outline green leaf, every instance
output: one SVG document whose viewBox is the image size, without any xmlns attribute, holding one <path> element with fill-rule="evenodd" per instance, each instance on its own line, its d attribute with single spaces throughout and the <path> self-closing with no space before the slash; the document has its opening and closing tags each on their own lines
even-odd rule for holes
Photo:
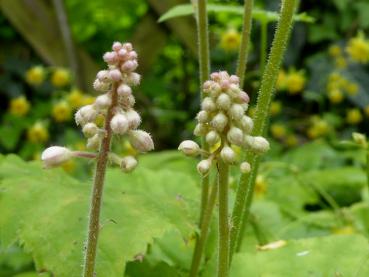
<svg viewBox="0 0 369 277">
<path fill-rule="evenodd" d="M 87 218 L 90 196 L 91 184 L 78 181 L 58 169 L 44 171 L 39 163 L 26 163 L 13 155 L 0 160 L 0 242 L 5 246 L 20 241 L 25 249 L 32 254 L 37 269 L 50 272 L 55 276 L 80 276 L 87 225 Z M 189 199 L 199 199 L 199 192 L 193 180 L 181 173 L 162 170 L 152 171 L 141 166 L 132 174 L 124 174 L 117 170 L 109 170 L 106 179 L 101 220 L 101 228 L 98 247 L 96 268 L 97 276 L 123 276 L 126 262 L 135 260 L 138 256 L 145 255 L 148 245 L 172 230 L 178 230 L 184 239 L 188 239 L 195 230 L 196 208 L 199 204 Z"/>
<path fill-rule="evenodd" d="M 184 16 L 193 15 L 194 13 L 194 9 L 192 4 L 182 4 L 173 7 L 165 13 L 159 18 L 158 22 L 163 22 L 173 18 Z M 214 4 L 208 4 L 207 7 L 208 13 L 213 12 L 225 12 L 234 14 L 239 15 L 243 15 L 244 11 L 243 6 L 237 6 Z M 252 13 L 253 19 L 266 22 L 278 21 L 279 15 L 278 13 L 274 12 L 257 9 L 253 9 Z M 308 23 L 312 23 L 316 20 L 305 13 L 294 15 L 294 20 Z"/>
</svg>

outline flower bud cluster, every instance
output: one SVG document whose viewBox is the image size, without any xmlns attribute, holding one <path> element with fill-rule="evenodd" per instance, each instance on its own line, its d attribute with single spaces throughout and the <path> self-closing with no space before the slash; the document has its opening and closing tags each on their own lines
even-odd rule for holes
<svg viewBox="0 0 369 277">
<path fill-rule="evenodd" d="M 213 160 L 220 158 L 227 164 L 235 164 L 237 161 L 237 156 L 234 150 L 235 146 L 250 150 L 260 155 L 269 149 L 269 144 L 267 140 L 262 137 L 253 137 L 251 134 L 253 127 L 253 120 L 245 114 L 248 108 L 249 98 L 248 94 L 241 89 L 239 85 L 239 78 L 234 75 L 230 75 L 225 71 L 221 71 L 210 74 L 210 79 L 203 84 L 203 92 L 205 96 L 201 104 L 201 110 L 197 115 L 197 124 L 193 132 L 197 136 L 205 137 L 205 141 L 209 145 L 210 149 L 216 149 L 211 153 L 209 153 L 209 158 L 198 163 L 198 170 L 203 176 L 209 172 Z M 204 152 L 194 141 L 185 141 L 180 144 L 179 149 L 187 155 L 194 156 Z M 246 164 L 242 164 L 242 171 L 247 173 L 248 169 Z"/>
<path fill-rule="evenodd" d="M 154 149 L 154 143 L 149 133 L 138 129 L 141 122 L 141 117 L 134 109 L 135 99 L 132 93 L 132 87 L 140 84 L 140 75 L 135 72 L 138 65 L 137 58 L 137 53 L 134 51 L 131 43 L 127 43 L 113 42 L 112 51 L 104 53 L 103 58 L 108 65 L 107 69 L 99 71 L 93 84 L 94 89 L 102 94 L 96 98 L 95 103 L 81 107 L 76 113 L 75 118 L 76 124 L 82 126 L 82 131 L 87 140 L 87 149 L 98 150 L 105 136 L 108 131 L 117 136 L 126 136 L 133 148 L 139 152 L 147 152 Z M 134 157 L 129 156 L 119 161 L 120 165 L 125 173 L 133 170 L 137 164 Z M 105 118 L 105 126 L 101 127 L 97 123 L 99 118 Z M 109 122 L 106 122 L 106 118 L 109 118 Z"/>
</svg>

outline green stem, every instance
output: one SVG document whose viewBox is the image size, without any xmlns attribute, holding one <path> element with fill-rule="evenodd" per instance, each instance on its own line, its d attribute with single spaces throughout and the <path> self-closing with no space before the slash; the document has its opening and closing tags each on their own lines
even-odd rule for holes
<svg viewBox="0 0 369 277">
<path fill-rule="evenodd" d="M 243 21 L 242 33 L 241 38 L 241 42 L 239 51 L 238 62 L 236 71 L 236 75 L 240 78 L 240 87 L 243 88 L 244 81 L 245 77 L 246 68 L 247 68 L 248 53 L 252 23 L 252 18 L 253 0 L 245 0 L 244 6 Z"/>
<path fill-rule="evenodd" d="M 206 244 L 208 234 L 209 226 L 213 212 L 218 192 L 218 186 L 216 181 L 211 189 L 209 197 L 207 206 L 204 213 L 199 236 L 196 243 L 192 260 L 190 272 L 190 277 L 196 277 L 198 273 L 202 258 L 203 250 Z"/>
<path fill-rule="evenodd" d="M 366 165 L 367 181 L 367 185 L 369 189 L 369 149 L 366 149 Z"/>
<path fill-rule="evenodd" d="M 293 16 L 295 9 L 296 0 L 282 0 L 282 4 L 280 16 L 271 49 L 270 55 L 262 77 L 261 87 L 258 96 L 255 114 L 253 136 L 259 136 L 264 134 L 268 120 L 269 110 L 273 95 L 274 88 L 278 75 L 282 60 L 287 44 L 290 33 L 293 20 Z M 249 176 L 246 174 L 242 174 L 240 180 L 236 196 L 235 198 L 239 200 L 234 207 L 232 215 L 232 220 L 234 223 L 234 219 L 241 218 L 238 224 L 233 224 L 233 235 L 231 238 L 231 243 L 232 247 L 230 253 L 230 261 L 235 250 L 236 240 L 242 240 L 242 234 L 240 234 L 240 230 L 243 223 L 246 219 L 246 225 L 249 211 L 251 205 L 259 161 L 259 157 L 254 154 L 248 153 L 247 152 L 246 159 L 251 165 L 251 172 Z"/>
<path fill-rule="evenodd" d="M 262 76 L 264 70 L 267 57 L 267 31 L 268 23 L 265 19 L 260 22 L 261 24 L 260 28 L 261 26 L 260 45 L 260 76 Z"/>
<path fill-rule="evenodd" d="M 117 105 L 118 97 L 115 85 L 112 90 L 112 104 L 109 108 L 105 120 L 105 135 L 101 143 L 96 166 L 91 202 L 89 220 L 88 235 L 85 256 L 83 274 L 84 277 L 91 277 L 95 276 L 94 271 L 98 238 L 100 226 L 99 222 L 100 218 L 101 201 L 102 201 L 104 183 L 106 168 L 108 160 L 108 156 L 110 149 L 112 135 L 112 131 L 109 123 L 113 116 L 114 107 Z"/>
<path fill-rule="evenodd" d="M 219 238 L 218 261 L 218 277 L 227 277 L 229 269 L 229 232 L 228 209 L 228 184 L 229 166 L 219 159 L 218 164 L 218 172 L 219 200 Z"/>
</svg>

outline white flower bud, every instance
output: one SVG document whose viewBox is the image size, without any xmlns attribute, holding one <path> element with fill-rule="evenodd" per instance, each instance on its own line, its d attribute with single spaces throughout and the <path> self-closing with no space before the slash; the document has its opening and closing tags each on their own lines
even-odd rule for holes
<svg viewBox="0 0 369 277">
<path fill-rule="evenodd" d="M 128 96 L 132 94 L 132 90 L 129 86 L 125 84 L 121 84 L 118 88 L 117 91 L 120 97 L 121 96 Z"/>
<path fill-rule="evenodd" d="M 204 111 L 200 111 L 197 115 L 197 119 L 199 123 L 207 123 L 209 119 L 209 115 L 208 112 Z"/>
<path fill-rule="evenodd" d="M 136 159 L 132 156 L 127 156 L 122 159 L 120 166 L 123 172 L 129 173 L 129 172 L 133 171 L 136 167 L 138 163 Z"/>
<path fill-rule="evenodd" d="M 107 82 L 100 81 L 99 79 L 96 79 L 93 84 L 93 87 L 96 91 L 103 92 L 107 91 L 109 88 L 110 84 Z"/>
<path fill-rule="evenodd" d="M 101 141 L 101 136 L 100 138 L 99 134 L 95 134 L 95 135 L 88 139 L 87 142 L 87 143 L 86 147 L 89 149 L 93 150 L 97 150 L 99 148 Z"/>
<path fill-rule="evenodd" d="M 249 163 L 247 162 L 242 162 L 240 165 L 240 169 L 241 173 L 247 174 L 245 173 L 250 173 L 251 169 L 251 167 Z"/>
<path fill-rule="evenodd" d="M 114 64 L 117 60 L 117 54 L 114 52 L 107 52 L 103 55 L 103 59 L 106 63 L 110 64 Z"/>
<path fill-rule="evenodd" d="M 244 109 L 243 109 L 242 105 L 238 104 L 233 104 L 231 107 L 231 109 L 229 111 L 230 116 L 235 120 L 239 120 L 243 117 L 244 113 Z"/>
<path fill-rule="evenodd" d="M 95 135 L 96 133 L 97 135 L 98 129 L 98 128 L 95 123 L 88 123 L 85 125 L 84 126 L 82 130 L 83 134 L 87 137 L 91 137 Z"/>
<path fill-rule="evenodd" d="M 127 132 L 129 125 L 128 121 L 125 115 L 119 113 L 115 115 L 114 115 L 110 123 L 110 126 L 112 130 L 115 134 L 119 134 L 121 135 Z"/>
<path fill-rule="evenodd" d="M 230 108 L 231 104 L 231 98 L 225 93 L 221 93 L 223 94 L 220 94 L 216 101 L 216 103 L 219 109 L 228 110 Z"/>
<path fill-rule="evenodd" d="M 109 72 L 109 77 L 114 81 L 120 81 L 122 77 L 122 75 L 120 71 L 121 70 L 115 69 L 111 69 Z"/>
<path fill-rule="evenodd" d="M 141 118 L 140 116 L 135 110 L 131 109 L 125 113 L 125 115 L 127 119 L 129 124 L 129 128 L 131 129 L 135 129 L 139 126 L 141 122 Z"/>
<path fill-rule="evenodd" d="M 128 58 L 131 60 L 136 60 L 138 56 L 136 52 L 134 51 L 130 51 L 128 55 Z"/>
<path fill-rule="evenodd" d="M 213 82 L 209 80 L 207 81 L 203 84 L 203 88 L 204 92 L 209 92 L 210 89 Z"/>
<path fill-rule="evenodd" d="M 133 147 L 134 148 L 140 152 L 146 152 L 150 151 L 154 149 L 154 144 L 152 139 L 149 133 L 146 132 L 141 130 L 134 130 L 129 132 L 129 140 L 130 142 Z"/>
<path fill-rule="evenodd" d="M 141 76 L 137 73 L 134 72 L 130 73 L 127 77 L 127 81 L 130 85 L 135 86 L 139 84 L 140 82 Z"/>
<path fill-rule="evenodd" d="M 230 76 L 229 75 L 227 71 L 221 71 L 220 70 L 219 75 L 221 79 L 225 79 L 228 80 Z"/>
<path fill-rule="evenodd" d="M 239 102 L 248 104 L 250 100 L 249 96 L 246 92 L 242 91 L 240 91 L 238 95 L 238 98 Z"/>
<path fill-rule="evenodd" d="M 133 107 L 135 103 L 135 99 L 133 95 L 127 95 L 129 96 L 124 96 L 120 97 L 120 103 L 125 109 L 129 109 Z"/>
<path fill-rule="evenodd" d="M 195 128 L 193 133 L 194 133 L 195 136 L 201 136 L 206 134 L 207 130 L 206 126 L 204 124 L 200 123 L 198 124 L 197 124 Z"/>
<path fill-rule="evenodd" d="M 227 138 L 230 143 L 240 146 L 244 143 L 244 136 L 242 130 L 236 127 L 231 127 L 227 134 Z"/>
<path fill-rule="evenodd" d="M 214 111 L 216 110 L 216 106 L 212 99 L 209 97 L 205 97 L 202 102 L 201 105 L 202 110 L 204 110 L 210 112 Z"/>
<path fill-rule="evenodd" d="M 250 134 L 253 128 L 254 124 L 252 119 L 248 116 L 244 115 L 239 122 L 239 125 L 244 132 L 248 134 Z"/>
<path fill-rule="evenodd" d="M 53 146 L 46 149 L 42 152 L 41 159 L 43 161 L 44 165 L 45 168 L 49 168 L 53 167 L 58 166 L 72 158 L 73 154 L 73 152 L 68 149 L 64 147 L 57 146 Z"/>
<path fill-rule="evenodd" d="M 213 82 L 211 86 L 210 92 L 210 96 L 214 98 L 218 97 L 218 96 L 221 92 L 222 91 L 221 87 L 218 83 L 214 82 Z"/>
<path fill-rule="evenodd" d="M 178 150 L 182 151 L 185 155 L 190 156 L 195 156 L 199 154 L 200 153 L 200 149 L 199 145 L 195 142 L 191 140 L 186 140 L 182 142 L 181 142 L 178 148 Z"/>
<path fill-rule="evenodd" d="M 96 78 L 97 76 L 97 79 L 101 82 L 105 82 L 109 80 L 110 80 L 109 77 L 109 71 L 107 70 L 102 70 L 98 72 Z"/>
<path fill-rule="evenodd" d="M 217 131 L 222 132 L 223 130 L 226 126 L 228 122 L 228 119 L 226 115 L 222 113 L 219 113 L 215 116 L 214 116 L 211 122 L 211 124 Z"/>
<path fill-rule="evenodd" d="M 207 143 L 211 146 L 212 146 L 219 142 L 220 138 L 219 134 L 215 131 L 213 130 L 211 131 L 206 134 L 206 138 L 205 138 Z"/>
<path fill-rule="evenodd" d="M 110 95 L 106 94 L 105 94 L 97 97 L 95 101 L 95 106 L 98 110 L 102 110 L 106 109 L 111 105 L 112 101 Z"/>
<path fill-rule="evenodd" d="M 269 142 L 264 138 L 259 136 L 254 137 L 250 136 L 245 136 L 245 146 L 249 148 L 254 152 L 257 154 L 262 154 L 268 151 L 270 148 Z"/>
<path fill-rule="evenodd" d="M 122 59 L 126 58 L 128 55 L 128 53 L 126 49 L 123 48 L 118 51 L 118 56 Z"/>
<path fill-rule="evenodd" d="M 239 77 L 235 75 L 231 75 L 229 79 L 230 82 L 237 85 L 239 84 Z"/>
<path fill-rule="evenodd" d="M 82 125 L 86 124 L 86 120 L 82 117 L 81 112 L 78 110 L 75 114 L 75 121 L 78 127 L 78 125 L 84 126 Z"/>
<path fill-rule="evenodd" d="M 208 159 L 200 161 L 197 165 L 197 170 L 200 174 L 204 176 L 208 174 L 210 170 L 211 166 L 212 163 L 210 159 Z"/>
<path fill-rule="evenodd" d="M 222 159 L 225 163 L 233 164 L 236 160 L 236 155 L 232 148 L 226 145 L 226 146 L 223 147 L 220 153 L 220 155 Z"/>
<path fill-rule="evenodd" d="M 218 81 L 220 79 L 220 75 L 219 72 L 214 72 L 210 74 L 211 79 L 214 81 Z"/>
<path fill-rule="evenodd" d="M 230 86 L 230 82 L 226 79 L 222 80 L 221 79 L 220 86 L 223 91 L 224 91 L 228 90 Z"/>
<path fill-rule="evenodd" d="M 119 51 L 122 47 L 122 43 L 118 42 L 114 42 L 112 46 L 112 50 L 117 51 Z"/>
<path fill-rule="evenodd" d="M 234 84 L 231 84 L 229 87 L 230 91 L 234 97 L 235 96 L 238 95 L 240 92 L 241 91 L 238 85 Z"/>
<path fill-rule="evenodd" d="M 125 62 L 121 67 L 122 71 L 125 71 L 130 72 L 135 70 L 138 66 L 138 65 L 137 61 L 133 60 L 129 60 Z"/>
<path fill-rule="evenodd" d="M 133 49 L 133 47 L 131 43 L 124 43 L 123 46 L 123 48 L 127 50 L 128 51 L 132 51 Z"/>
<path fill-rule="evenodd" d="M 88 105 L 81 107 L 78 112 L 79 112 L 81 116 L 85 122 L 89 122 L 94 121 L 97 115 L 97 111 L 95 109 L 93 105 Z"/>
</svg>

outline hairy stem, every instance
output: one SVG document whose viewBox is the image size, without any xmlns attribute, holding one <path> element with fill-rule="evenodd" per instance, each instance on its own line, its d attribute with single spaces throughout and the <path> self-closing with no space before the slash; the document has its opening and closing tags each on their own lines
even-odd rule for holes
<svg viewBox="0 0 369 277">
<path fill-rule="evenodd" d="M 240 87 L 243 88 L 245 73 L 247 66 L 248 53 L 252 23 L 252 18 L 253 0 L 245 0 L 244 6 L 243 21 L 242 33 L 241 38 L 241 42 L 239 51 L 238 62 L 236 71 L 236 75 L 240 78 Z"/>
<path fill-rule="evenodd" d="M 206 244 L 208 234 L 209 226 L 213 212 L 218 192 L 218 186 L 216 181 L 212 186 L 206 208 L 204 213 L 200 230 L 200 234 L 196 243 L 192 260 L 190 272 L 190 277 L 196 277 L 198 273 L 201 262 L 203 251 Z"/>
<path fill-rule="evenodd" d="M 229 166 L 220 159 L 218 162 L 218 170 L 219 202 L 219 238 L 218 261 L 218 277 L 227 277 L 229 269 L 229 232 L 228 209 L 228 184 Z"/>
<path fill-rule="evenodd" d="M 296 0 L 282 0 L 281 12 L 271 49 L 270 55 L 262 77 L 261 87 L 258 96 L 255 114 L 253 136 L 259 136 L 264 134 L 268 120 L 269 110 L 273 95 L 274 88 L 283 57 L 285 52 L 293 21 L 293 15 L 295 10 Z M 237 200 L 232 213 L 232 218 L 233 222 L 238 221 L 238 223 L 233 225 L 234 229 L 232 233 L 231 240 L 230 261 L 235 250 L 237 240 L 242 240 L 242 235 L 240 231 L 242 225 L 247 223 L 247 220 L 251 204 L 258 167 L 260 159 L 254 154 L 247 152 L 246 159 L 251 165 L 251 171 L 250 175 L 244 174 L 241 175 L 236 196 Z"/>
<path fill-rule="evenodd" d="M 368 189 L 369 187 L 369 149 L 367 148 L 365 149 L 366 153 L 366 167 L 367 181 Z"/>
<path fill-rule="evenodd" d="M 108 160 L 108 156 L 110 149 L 112 135 L 112 131 L 110 126 L 110 122 L 113 116 L 113 112 L 114 108 L 117 104 L 118 98 L 116 86 L 113 86 L 112 93 L 112 104 L 109 108 L 105 120 L 105 135 L 101 143 L 96 165 L 92 196 L 90 209 L 87 244 L 85 254 L 84 272 L 83 277 L 93 277 L 94 273 L 96 254 L 99 231 L 100 227 L 99 223 L 101 204 L 102 200 L 104 183 L 106 168 Z"/>
<path fill-rule="evenodd" d="M 264 70 L 267 57 L 267 31 L 268 23 L 266 20 L 262 20 L 260 23 L 261 32 L 260 37 L 260 76 L 262 76 Z"/>
</svg>

